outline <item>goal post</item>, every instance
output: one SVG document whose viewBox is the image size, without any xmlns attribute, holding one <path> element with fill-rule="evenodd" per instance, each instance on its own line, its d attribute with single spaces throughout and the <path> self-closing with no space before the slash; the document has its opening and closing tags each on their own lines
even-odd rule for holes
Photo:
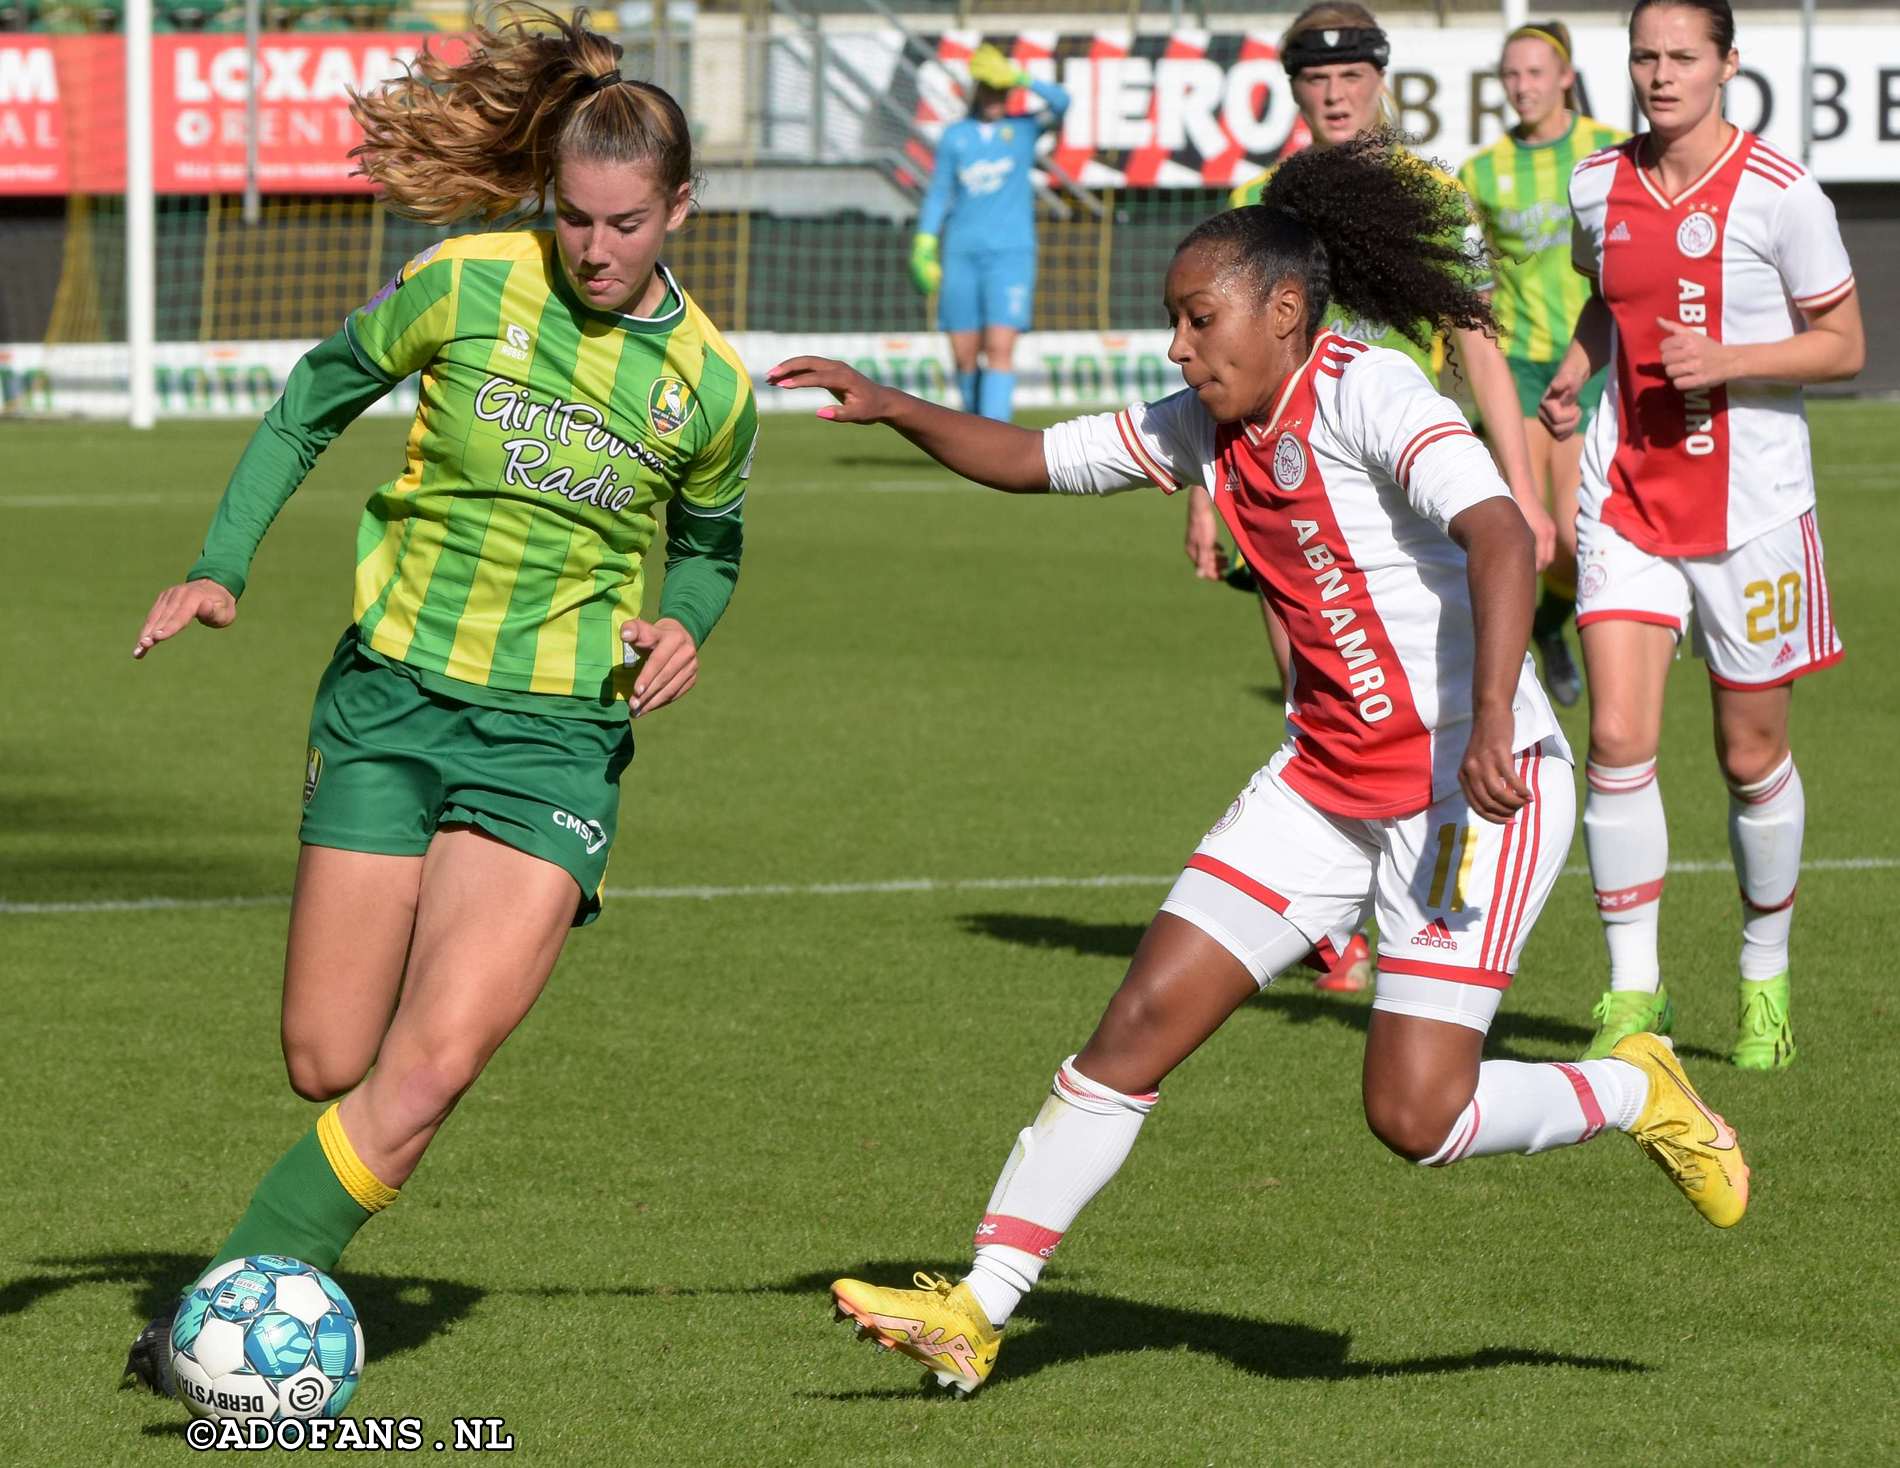
<svg viewBox="0 0 1900 1468">
<path fill-rule="evenodd" d="M 155 189 L 152 90 L 153 72 L 153 0 L 125 0 L 125 260 L 124 267 L 127 361 L 128 415 L 131 427 L 147 430 L 155 425 L 157 414 L 155 371 L 156 313 L 156 193 Z"/>
</svg>

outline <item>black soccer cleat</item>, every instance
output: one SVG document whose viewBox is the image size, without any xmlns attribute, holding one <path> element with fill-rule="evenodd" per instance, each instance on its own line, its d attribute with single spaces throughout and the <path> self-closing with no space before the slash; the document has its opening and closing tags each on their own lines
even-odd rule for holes
<svg viewBox="0 0 1900 1468">
<path fill-rule="evenodd" d="M 169 1370 L 170 1336 L 177 1309 L 175 1303 L 144 1326 L 132 1344 L 125 1365 L 125 1374 L 154 1394 L 163 1397 L 174 1396 L 172 1377 Z"/>
<path fill-rule="evenodd" d="M 1573 660 L 1561 628 L 1535 640 L 1543 659 L 1545 683 L 1552 697 L 1560 706 L 1568 708 L 1578 703 L 1583 691 L 1582 678 Z"/>
</svg>

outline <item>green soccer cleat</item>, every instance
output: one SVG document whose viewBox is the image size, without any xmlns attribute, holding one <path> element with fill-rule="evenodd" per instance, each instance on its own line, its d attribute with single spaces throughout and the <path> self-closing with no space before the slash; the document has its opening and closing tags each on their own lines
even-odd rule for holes
<svg viewBox="0 0 1900 1468">
<path fill-rule="evenodd" d="M 1606 991 L 1592 1009 L 1592 1018 L 1598 1025 L 1597 1031 L 1580 1058 L 1586 1060 L 1607 1058 L 1622 1039 L 1637 1033 L 1669 1034 L 1673 1028 L 1674 1011 L 1665 986 L 1660 985 L 1653 994 L 1643 991 Z"/>
<path fill-rule="evenodd" d="M 914 1277 L 915 1289 L 883 1288 L 848 1278 L 835 1281 L 831 1289 L 838 1316 L 856 1322 L 859 1335 L 922 1364 L 938 1383 L 965 1398 L 983 1385 L 991 1371 L 999 1349 L 1002 1332 L 991 1324 L 966 1283 L 952 1286 L 946 1279 L 919 1271 Z"/>
<path fill-rule="evenodd" d="M 1787 1068 L 1797 1057 L 1790 1022 L 1790 973 L 1785 971 L 1767 980 L 1742 980 L 1740 986 L 1739 1033 L 1730 1057 L 1732 1064 L 1739 1068 L 1755 1070 L 1775 1070 Z"/>
</svg>

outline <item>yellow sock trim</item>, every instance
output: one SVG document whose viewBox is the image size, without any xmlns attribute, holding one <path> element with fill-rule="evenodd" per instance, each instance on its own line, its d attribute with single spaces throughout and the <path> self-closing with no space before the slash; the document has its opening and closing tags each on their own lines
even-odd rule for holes
<svg viewBox="0 0 1900 1468">
<path fill-rule="evenodd" d="M 385 1208 L 397 1199 L 400 1191 L 381 1182 L 360 1158 L 347 1136 L 340 1121 L 338 1104 L 332 1104 L 319 1117 L 316 1129 L 320 1145 L 330 1166 L 345 1189 L 360 1206 L 372 1214 Z"/>
</svg>

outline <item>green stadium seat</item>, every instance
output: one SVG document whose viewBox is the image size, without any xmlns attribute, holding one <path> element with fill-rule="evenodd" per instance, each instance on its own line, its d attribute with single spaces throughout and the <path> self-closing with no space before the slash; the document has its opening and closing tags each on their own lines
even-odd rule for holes
<svg viewBox="0 0 1900 1468">
<path fill-rule="evenodd" d="M 391 20 L 395 7 L 391 0 L 355 0 L 355 3 L 346 3 L 341 9 L 353 28 L 368 31 L 379 31 L 392 29 Z"/>
<path fill-rule="evenodd" d="M 77 2 L 46 6 L 40 13 L 38 30 L 55 34 L 113 33 L 120 28 L 123 15 L 123 0 L 77 0 Z"/>
<path fill-rule="evenodd" d="M 220 0 L 156 0 L 154 21 L 156 29 L 180 32 L 198 32 L 206 29 L 218 9 Z"/>
</svg>

